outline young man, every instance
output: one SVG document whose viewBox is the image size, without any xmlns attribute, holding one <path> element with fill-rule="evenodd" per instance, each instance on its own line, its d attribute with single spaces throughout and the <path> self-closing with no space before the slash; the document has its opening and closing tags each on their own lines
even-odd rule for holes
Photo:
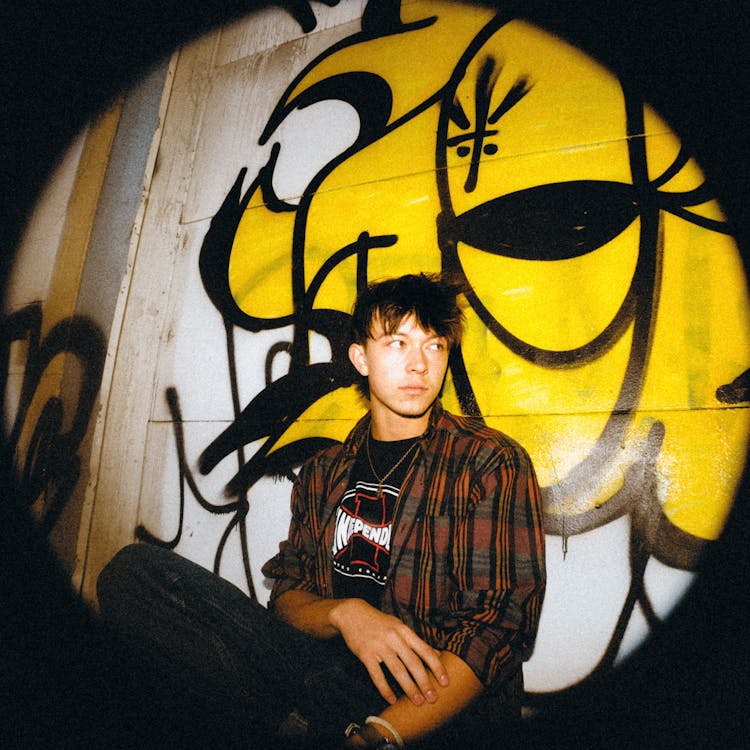
<svg viewBox="0 0 750 750">
<path fill-rule="evenodd" d="M 210 662 L 212 696 L 218 693 L 244 716 L 248 734 L 264 731 L 318 747 L 379 748 L 414 746 L 424 740 L 430 748 L 454 746 L 455 739 L 488 737 L 507 728 L 519 719 L 523 686 L 521 666 L 533 647 L 545 587 L 544 542 L 539 490 L 529 456 L 516 442 L 476 420 L 445 413 L 439 400 L 451 348 L 460 343 L 462 320 L 455 284 L 421 273 L 370 285 L 358 298 L 353 313 L 353 342 L 348 353 L 370 400 L 370 410 L 344 442 L 317 455 L 303 466 L 293 488 L 290 535 L 263 570 L 274 582 L 268 613 L 222 581 L 161 550 L 132 546 L 121 553 L 99 579 L 102 610 L 121 632 L 137 607 L 145 612 L 136 628 L 156 630 L 148 619 L 172 623 L 175 613 L 156 618 L 170 598 L 178 615 L 194 624 L 180 627 L 197 646 L 208 640 L 200 661 Z M 167 661 L 175 674 L 195 667 L 183 645 L 169 644 Z M 145 587 L 157 592 L 145 605 L 141 593 Z M 162 633 L 152 643 L 170 639 Z"/>
</svg>

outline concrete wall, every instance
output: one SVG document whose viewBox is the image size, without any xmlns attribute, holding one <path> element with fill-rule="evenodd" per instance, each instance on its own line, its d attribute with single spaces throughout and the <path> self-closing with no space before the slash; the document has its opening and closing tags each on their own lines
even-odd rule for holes
<svg viewBox="0 0 750 750">
<path fill-rule="evenodd" d="M 106 347 L 131 252 L 136 246 L 148 180 L 154 166 L 150 151 L 157 127 L 167 64 L 159 64 L 125 96 L 118 98 L 99 118 L 84 129 L 57 166 L 37 204 L 20 242 L 4 295 L 4 333 L 1 344 L 8 357 L 5 386 L 5 425 L 17 468 L 16 485 L 20 502 L 31 510 L 65 569 L 75 571 L 81 513 L 89 472 L 93 420 L 98 409 L 97 396 L 105 361 Z"/>
</svg>

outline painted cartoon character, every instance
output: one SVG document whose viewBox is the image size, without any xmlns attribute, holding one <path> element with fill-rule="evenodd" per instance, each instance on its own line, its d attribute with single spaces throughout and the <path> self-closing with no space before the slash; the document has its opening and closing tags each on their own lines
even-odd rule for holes
<svg viewBox="0 0 750 750">
<path fill-rule="evenodd" d="M 230 453 L 240 454 L 242 466 L 227 486 L 233 525 L 244 527 L 248 493 L 262 476 L 293 477 L 295 467 L 320 448 L 344 437 L 363 409 L 345 351 L 348 312 L 357 290 L 369 280 L 417 270 L 446 270 L 462 276 L 467 284 L 467 334 L 460 353 L 452 359 L 443 397 L 448 408 L 482 417 L 528 445 L 543 487 L 547 532 L 561 538 L 561 559 L 549 562 L 551 594 L 544 613 L 556 607 L 554 589 L 571 538 L 602 550 L 608 529 L 624 528 L 622 558 L 630 566 L 616 595 L 589 660 L 544 683 L 562 687 L 614 663 L 625 642 L 637 641 L 634 612 L 649 626 L 659 620 L 651 593 L 666 588 L 662 598 L 670 607 L 689 582 L 689 576 L 675 582 L 668 570 L 692 571 L 705 541 L 717 538 L 729 510 L 743 463 L 749 424 L 746 410 L 726 409 L 730 383 L 745 371 L 749 360 L 748 296 L 737 248 L 695 162 L 656 114 L 583 53 L 524 22 L 460 4 L 416 3 L 366 12 L 360 31 L 321 53 L 287 86 L 259 141 L 269 160 L 243 191 L 244 169 L 212 222 L 201 251 L 200 268 L 206 292 L 224 317 L 230 353 L 233 327 L 279 333 L 266 355 L 266 387 L 244 407 L 236 397 L 237 372 L 231 372 L 236 420 L 201 453 L 200 470 L 208 474 Z M 245 461 L 244 448 L 252 443 L 256 451 Z M 701 458 L 713 456 L 710 472 Z M 545 618 L 539 640 L 544 652 Z"/>
</svg>

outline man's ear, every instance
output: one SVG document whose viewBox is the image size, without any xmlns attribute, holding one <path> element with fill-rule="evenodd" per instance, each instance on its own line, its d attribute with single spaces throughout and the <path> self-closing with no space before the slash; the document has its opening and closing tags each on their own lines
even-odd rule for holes
<svg viewBox="0 0 750 750">
<path fill-rule="evenodd" d="M 349 358 L 355 368 L 360 375 L 364 377 L 368 377 L 368 372 L 367 361 L 364 349 L 364 346 L 358 343 L 352 343 L 349 348 L 348 352 Z"/>
</svg>

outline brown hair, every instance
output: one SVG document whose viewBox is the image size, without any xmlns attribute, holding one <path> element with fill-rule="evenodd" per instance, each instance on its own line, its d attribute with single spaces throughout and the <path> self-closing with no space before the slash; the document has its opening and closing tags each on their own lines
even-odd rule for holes
<svg viewBox="0 0 750 750">
<path fill-rule="evenodd" d="M 452 278 L 443 275 L 419 273 L 407 275 L 371 283 L 358 294 L 352 313 L 352 342 L 362 344 L 371 337 L 373 326 L 376 321 L 382 325 L 384 333 L 391 335 L 406 316 L 413 315 L 422 329 L 431 331 L 446 339 L 450 349 L 460 344 L 463 328 L 463 313 L 456 298 L 463 291 L 462 285 Z"/>
</svg>

